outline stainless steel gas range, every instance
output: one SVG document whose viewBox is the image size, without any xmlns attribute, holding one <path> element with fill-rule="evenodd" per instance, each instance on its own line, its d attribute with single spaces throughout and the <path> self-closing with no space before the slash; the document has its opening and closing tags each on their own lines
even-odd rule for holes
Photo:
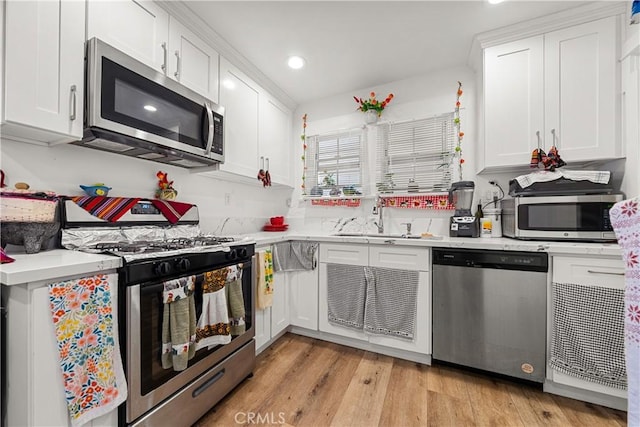
<svg viewBox="0 0 640 427">
<path fill-rule="evenodd" d="M 61 244 L 69 249 L 113 254 L 122 258 L 124 266 L 119 269 L 118 310 L 120 341 L 128 387 L 128 399 L 119 409 L 119 424 L 139 426 L 190 425 L 202 416 L 229 392 L 252 373 L 255 366 L 254 245 L 253 241 L 206 235 L 200 232 L 197 206 L 193 206 L 176 224 L 170 224 L 149 200 L 141 200 L 134 205 L 116 222 L 110 222 L 97 218 L 70 200 L 64 200 Z M 227 277 L 228 272 L 233 272 L 236 283 L 236 307 L 239 293 L 243 316 L 234 318 L 229 343 L 212 345 L 198 349 L 183 370 L 163 365 L 163 352 L 167 351 L 165 341 L 169 321 L 163 296 L 167 284 L 187 280 L 192 281 L 196 319 L 200 320 L 207 309 L 203 300 L 207 299 L 204 276 Z"/>
</svg>

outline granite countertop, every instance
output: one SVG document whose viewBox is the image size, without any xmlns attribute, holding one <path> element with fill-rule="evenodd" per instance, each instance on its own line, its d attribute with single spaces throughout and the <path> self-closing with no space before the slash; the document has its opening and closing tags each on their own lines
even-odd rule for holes
<svg viewBox="0 0 640 427">
<path fill-rule="evenodd" d="M 249 235 L 256 241 L 257 246 L 266 245 L 288 240 L 313 240 L 321 242 L 326 242 L 364 244 L 378 244 L 383 245 L 392 244 L 400 246 L 411 246 L 472 249 L 481 249 L 536 252 L 541 251 L 554 255 L 576 255 L 618 257 L 622 256 L 621 249 L 617 243 L 560 242 L 540 241 L 529 241 L 513 239 L 504 237 L 496 238 L 463 238 L 441 237 L 437 239 L 425 238 L 417 239 L 395 238 L 384 238 L 364 236 L 337 236 L 317 234 L 304 234 L 292 232 L 274 233 L 261 232 Z"/>
<path fill-rule="evenodd" d="M 507 238 L 457 238 L 443 237 L 436 239 L 427 238 L 415 239 L 361 236 L 337 236 L 322 234 L 306 234 L 291 232 L 261 232 L 243 235 L 247 243 L 255 242 L 258 247 L 289 240 L 310 240 L 328 243 L 340 243 L 386 245 L 450 248 L 481 249 L 536 252 L 541 251 L 554 255 L 567 255 L 621 258 L 621 248 L 615 243 L 552 242 L 544 241 L 526 241 Z M 115 256 L 80 252 L 63 249 L 55 249 L 40 252 L 36 254 L 14 253 L 8 254 L 17 261 L 0 265 L 0 283 L 8 286 L 22 284 L 35 281 L 52 279 L 119 268 L 122 264 L 121 258 Z"/>
</svg>

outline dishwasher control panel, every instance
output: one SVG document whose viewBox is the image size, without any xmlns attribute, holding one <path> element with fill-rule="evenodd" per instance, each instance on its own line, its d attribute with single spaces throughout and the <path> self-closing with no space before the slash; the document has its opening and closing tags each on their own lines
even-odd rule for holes
<svg viewBox="0 0 640 427">
<path fill-rule="evenodd" d="M 545 253 L 540 253 L 509 251 L 477 250 L 446 249 L 433 249 L 433 264 L 485 268 L 548 272 L 548 255 Z"/>
</svg>

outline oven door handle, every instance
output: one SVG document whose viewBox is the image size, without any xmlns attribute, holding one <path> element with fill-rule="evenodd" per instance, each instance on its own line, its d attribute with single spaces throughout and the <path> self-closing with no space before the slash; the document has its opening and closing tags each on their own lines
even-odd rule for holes
<svg viewBox="0 0 640 427">
<path fill-rule="evenodd" d="M 225 369 L 223 368 L 220 372 L 216 373 L 213 377 L 208 380 L 203 384 L 197 388 L 192 392 L 192 397 L 195 398 L 202 393 L 208 388 L 223 377 L 225 373 Z"/>
</svg>

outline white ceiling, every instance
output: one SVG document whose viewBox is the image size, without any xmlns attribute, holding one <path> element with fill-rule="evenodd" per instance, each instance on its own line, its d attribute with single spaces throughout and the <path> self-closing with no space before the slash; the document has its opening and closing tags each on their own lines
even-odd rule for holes
<svg viewBox="0 0 640 427">
<path fill-rule="evenodd" d="M 186 5 L 243 56 L 254 65 L 299 105 L 333 95 L 351 91 L 358 93 L 374 86 L 437 70 L 466 64 L 474 35 L 490 30 L 586 4 L 584 1 L 509 1 L 496 5 L 491 5 L 484 1 L 431 1 L 184 1 Z M 300 70 L 289 69 L 286 64 L 288 56 L 293 54 L 305 57 L 307 66 Z"/>
</svg>

